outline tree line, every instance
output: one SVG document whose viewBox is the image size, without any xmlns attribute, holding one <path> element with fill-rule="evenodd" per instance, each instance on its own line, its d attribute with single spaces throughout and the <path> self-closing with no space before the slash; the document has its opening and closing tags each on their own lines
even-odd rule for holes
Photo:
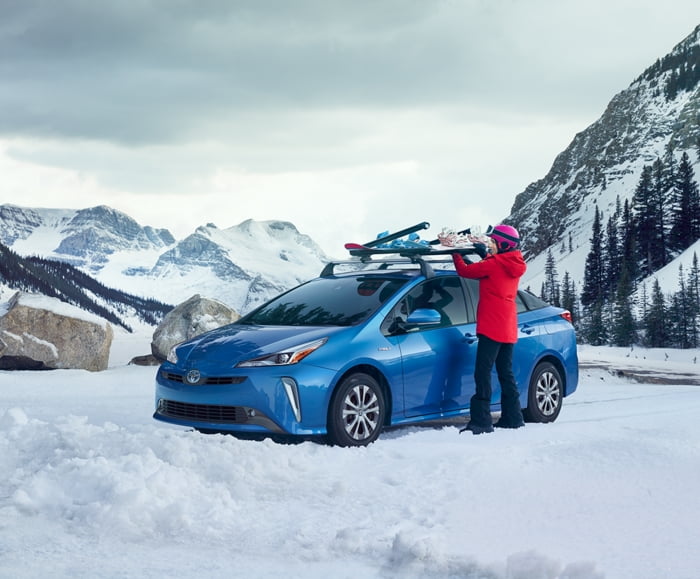
<svg viewBox="0 0 700 579">
<path fill-rule="evenodd" d="M 664 158 L 644 166 L 632 199 L 621 203 L 618 197 L 615 209 L 605 222 L 603 213 L 596 207 L 580 293 L 575 282 L 567 271 L 560 282 L 551 248 L 547 255 L 541 297 L 552 304 L 568 309 L 572 314 L 579 337 L 585 342 L 594 345 L 630 346 L 636 344 L 652 347 L 700 348 L 700 272 L 696 253 L 687 272 L 679 267 L 677 291 L 664 296 L 657 278 L 649 288 L 644 282 L 700 238 L 700 193 L 688 153 L 683 153 L 679 161 L 669 152 Z"/>
<path fill-rule="evenodd" d="M 662 84 L 657 87 L 657 92 L 662 92 L 667 101 L 673 101 L 681 92 L 692 91 L 700 82 L 700 45 L 696 44 L 687 46 L 658 60 L 639 77 L 651 83 L 657 83 L 659 78 L 665 78 Z"/>
<path fill-rule="evenodd" d="M 46 259 L 34 256 L 21 257 L 5 245 L 0 244 L 0 282 L 5 283 L 9 288 L 21 291 L 38 293 L 64 301 L 101 317 L 114 324 L 122 327 L 130 332 L 134 331 L 122 317 L 130 314 L 150 325 L 157 325 L 173 307 L 153 299 L 142 298 L 107 287 L 73 266 L 59 261 Z"/>
</svg>

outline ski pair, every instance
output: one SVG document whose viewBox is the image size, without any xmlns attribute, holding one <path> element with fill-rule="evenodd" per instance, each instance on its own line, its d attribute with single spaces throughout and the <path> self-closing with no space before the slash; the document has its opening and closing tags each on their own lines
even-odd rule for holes
<svg viewBox="0 0 700 579">
<path fill-rule="evenodd" d="M 377 247 L 428 228 L 430 226 L 429 222 L 424 221 L 410 227 L 395 232 L 378 236 L 377 238 L 364 244 L 350 243 L 346 243 L 345 247 L 351 255 L 364 257 L 376 254 L 387 254 L 418 255 L 433 254 L 438 255 L 455 253 L 456 252 L 464 254 L 474 253 L 473 246 L 463 247 L 456 247 L 438 250 L 432 248 L 431 246 L 439 245 L 442 241 L 439 237 L 423 244 L 412 242 L 410 246 L 384 247 Z M 457 236 L 468 234 L 471 231 L 467 228 L 453 234 Z"/>
</svg>

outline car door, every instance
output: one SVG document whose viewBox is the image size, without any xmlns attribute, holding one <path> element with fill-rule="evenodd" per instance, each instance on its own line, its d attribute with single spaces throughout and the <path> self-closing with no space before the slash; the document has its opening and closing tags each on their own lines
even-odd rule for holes
<svg viewBox="0 0 700 579">
<path fill-rule="evenodd" d="M 516 297 L 518 334 L 518 340 L 514 347 L 513 354 L 513 370 L 520 393 L 521 405 L 527 405 L 527 390 L 534 361 L 541 355 L 541 335 L 543 329 L 536 315 L 530 314 L 522 296 L 522 292 L 519 291 Z M 500 406 L 501 388 L 494 365 L 491 378 L 492 391 L 491 406 Z M 476 310 L 478 304 L 479 297 L 478 290 L 478 280 L 464 280 L 467 287 L 467 293 Z M 473 352 L 474 358 L 470 358 L 472 364 L 471 371 L 473 375 L 477 341 Z"/>
<path fill-rule="evenodd" d="M 461 278 L 461 282 L 466 298 L 466 318 L 465 323 L 458 326 L 460 342 L 455 349 L 456 353 L 451 377 L 446 383 L 446 388 L 443 396 L 442 409 L 444 414 L 469 408 L 470 400 L 475 391 L 474 376 L 476 355 L 478 344 L 478 338 L 476 334 L 476 304 L 478 300 L 478 281 Z"/>
<path fill-rule="evenodd" d="M 530 377 L 536 361 L 541 357 L 543 348 L 542 335 L 546 330 L 542 317 L 535 311 L 530 311 L 523 299 L 522 291 L 518 293 L 516 301 L 518 310 L 518 341 L 514 347 L 513 358 L 513 370 L 521 395 L 521 405 L 527 406 L 527 389 L 529 385 Z"/>
<path fill-rule="evenodd" d="M 420 308 L 437 310 L 440 315 L 440 322 L 429 326 L 415 327 L 398 325 L 398 329 L 389 339 L 400 349 L 403 379 L 402 400 L 394 400 L 395 412 L 402 408 L 404 416 L 409 417 L 442 413 L 446 394 L 455 400 L 459 399 L 462 385 L 461 361 L 468 346 L 464 338 L 464 329 L 467 319 L 466 302 L 458 276 L 441 276 L 432 278 L 413 288 L 407 294 L 395 308 L 396 319 L 405 321 L 410 313 Z"/>
</svg>

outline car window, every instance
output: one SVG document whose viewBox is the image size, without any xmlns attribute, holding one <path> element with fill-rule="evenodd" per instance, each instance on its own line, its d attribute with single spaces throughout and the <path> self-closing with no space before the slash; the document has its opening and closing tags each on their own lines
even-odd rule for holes
<svg viewBox="0 0 700 579">
<path fill-rule="evenodd" d="M 419 308 L 434 309 L 440 313 L 441 320 L 439 324 L 429 326 L 422 329 L 433 329 L 437 327 L 444 327 L 467 323 L 467 310 L 463 291 L 458 276 L 441 276 L 426 281 L 411 289 L 387 317 L 382 326 L 382 330 L 386 333 L 392 333 L 397 326 L 395 320 L 405 320 L 408 315 Z"/>
<path fill-rule="evenodd" d="M 515 299 L 518 314 L 532 309 L 536 309 L 546 306 L 546 304 L 531 294 L 519 290 Z M 473 305 L 474 310 L 468 310 L 469 314 L 474 316 L 469 319 L 470 323 L 475 321 L 475 315 L 471 312 L 475 312 L 479 299 L 479 284 L 478 280 L 464 279 L 465 285 L 467 289 L 467 293 Z"/>
<path fill-rule="evenodd" d="M 531 310 L 535 310 L 543 308 L 549 305 L 544 301 L 530 292 L 526 290 L 520 290 L 518 296 L 521 301 L 522 301 L 524 309 Z M 519 312 L 521 311 L 519 308 Z"/>
<path fill-rule="evenodd" d="M 359 276 L 318 278 L 301 285 L 273 299 L 239 320 L 239 324 L 299 326 L 322 325 L 347 326 L 357 324 L 365 320 L 400 288 L 408 281 L 405 277 L 364 276 Z"/>
<path fill-rule="evenodd" d="M 464 278 L 460 279 L 466 292 L 467 298 L 467 323 L 475 323 L 476 319 L 476 310 L 479 299 L 479 284 L 478 280 Z"/>
</svg>

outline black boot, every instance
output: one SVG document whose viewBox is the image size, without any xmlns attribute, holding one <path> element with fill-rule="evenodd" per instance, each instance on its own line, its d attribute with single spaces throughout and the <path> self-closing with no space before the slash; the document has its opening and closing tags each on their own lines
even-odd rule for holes
<svg viewBox="0 0 700 579">
<path fill-rule="evenodd" d="M 505 420 L 502 416 L 494 425 L 494 427 L 499 428 L 512 429 L 516 429 L 525 426 L 524 422 L 521 418 L 520 421 L 511 421 Z"/>
<path fill-rule="evenodd" d="M 464 428 L 460 430 L 460 433 L 467 431 L 471 431 L 474 435 L 478 435 L 486 433 L 493 433 L 494 429 L 493 425 L 490 424 L 478 425 L 470 421 Z"/>
</svg>

